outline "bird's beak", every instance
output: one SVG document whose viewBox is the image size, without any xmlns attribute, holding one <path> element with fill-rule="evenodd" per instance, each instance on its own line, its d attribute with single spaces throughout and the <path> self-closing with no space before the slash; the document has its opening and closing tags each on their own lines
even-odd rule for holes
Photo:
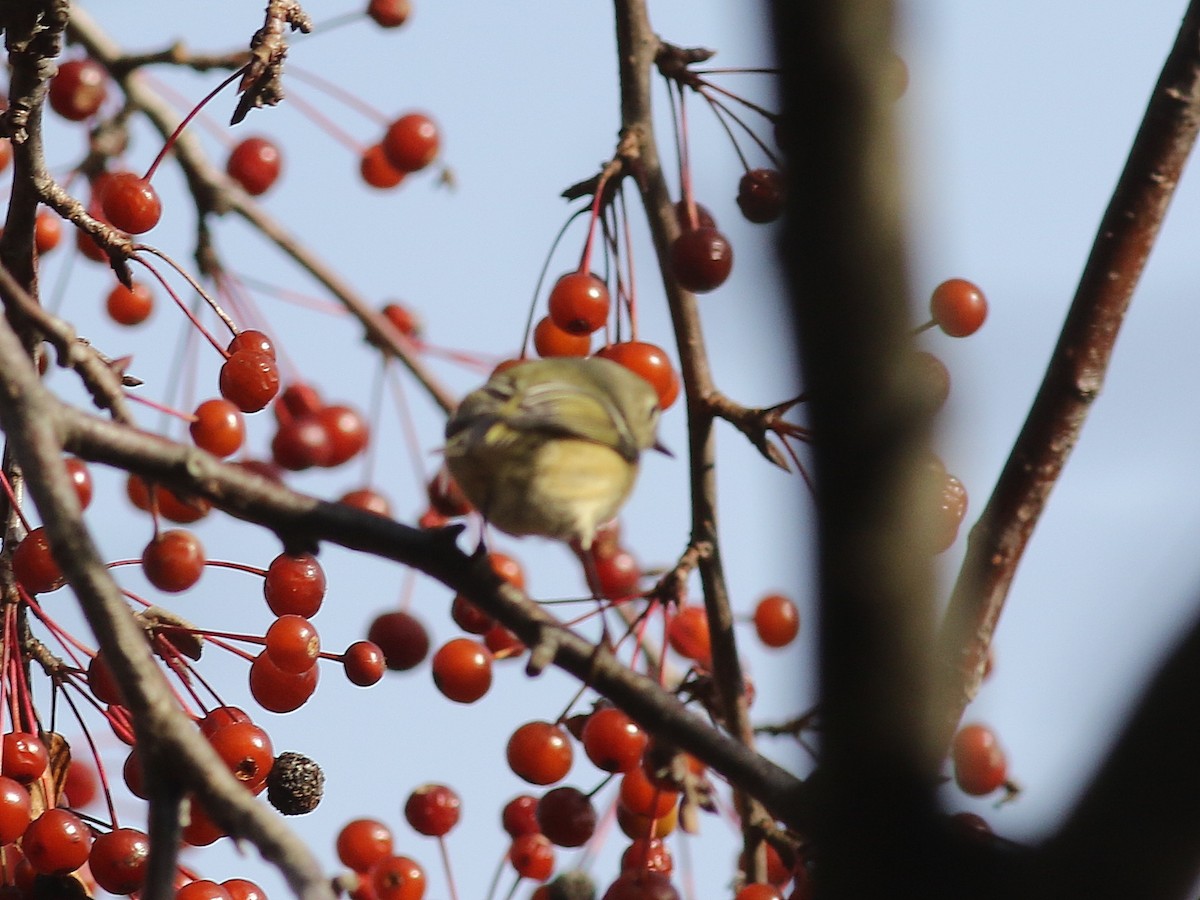
<svg viewBox="0 0 1200 900">
<path fill-rule="evenodd" d="M 653 449 L 671 458 L 675 458 L 675 454 L 665 445 L 660 441 L 656 441 L 652 448 Z"/>
</svg>

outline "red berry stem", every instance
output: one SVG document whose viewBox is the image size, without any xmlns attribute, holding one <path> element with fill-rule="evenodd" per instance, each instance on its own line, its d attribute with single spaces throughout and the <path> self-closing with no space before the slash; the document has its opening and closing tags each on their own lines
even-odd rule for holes
<svg viewBox="0 0 1200 900">
<path fill-rule="evenodd" d="M 389 359 L 385 364 L 385 371 L 392 394 L 403 439 L 407 447 L 407 456 L 415 474 L 418 492 L 425 492 L 428 479 L 423 468 L 425 452 L 405 389 L 397 367 L 390 364 Z"/>
<path fill-rule="evenodd" d="M 168 102 L 181 111 L 189 111 L 193 106 L 192 99 L 166 83 L 153 76 L 147 67 L 143 67 L 138 75 L 155 91 L 162 95 Z M 224 124 L 218 122 L 210 116 L 200 115 L 194 119 L 195 123 L 202 126 L 216 139 L 227 147 L 231 147 L 236 143 L 229 130 Z"/>
<path fill-rule="evenodd" d="M 81 730 L 88 745 L 91 757 L 95 764 L 96 770 L 108 810 L 110 821 L 113 828 L 118 827 L 118 819 L 106 771 L 92 733 L 69 692 L 64 690 L 60 694 L 70 708 Z"/>
<path fill-rule="evenodd" d="M 758 74 L 779 75 L 781 69 L 770 67 L 706 67 L 689 70 L 695 75 L 732 74 Z"/>
<path fill-rule="evenodd" d="M 170 406 L 126 390 L 125 395 L 126 399 L 135 402 L 164 414 L 190 423 L 197 418 L 192 414 L 180 411 Z"/>
<path fill-rule="evenodd" d="M 728 115 L 754 137 L 753 132 L 740 120 L 717 100 L 706 93 L 700 93 L 708 103 L 713 112 L 715 117 L 729 138 L 743 168 L 747 172 L 751 170 L 751 166 L 741 148 L 736 136 L 724 116 Z M 766 147 L 760 141 L 760 146 Z M 772 155 L 768 149 L 768 155 Z"/>
<path fill-rule="evenodd" d="M 168 138 L 144 175 L 143 180 L 150 181 L 157 168 L 173 146 L 184 129 L 201 110 L 208 103 L 221 91 L 240 77 L 248 70 L 249 66 L 244 66 L 230 75 L 207 95 L 189 112 L 185 116 L 175 130 Z"/>
<path fill-rule="evenodd" d="M 64 629 L 48 615 L 36 600 L 31 595 L 28 599 L 23 598 L 29 609 L 52 633 L 77 667 L 82 668 L 81 662 L 74 654 L 73 650 L 77 650 L 89 656 L 93 655 L 92 650 Z"/>
<path fill-rule="evenodd" d="M 234 336 L 240 331 L 227 313 L 191 275 L 166 254 L 149 245 L 135 244 L 134 251 L 149 253 L 161 259 L 188 282 L 189 286 L 202 298 Z M 204 327 L 158 271 L 145 260 L 137 256 L 133 258 L 150 271 L 192 323 L 221 354 L 224 359 L 228 356 L 224 346 Z"/>
<path fill-rule="evenodd" d="M 590 207 L 584 207 L 577 210 L 570 215 L 557 232 L 544 259 L 543 264 L 536 281 L 529 309 L 521 346 L 520 359 L 527 358 L 528 347 L 539 304 L 539 299 L 555 250 L 561 242 L 571 224 L 580 216 L 586 213 Z"/>
<path fill-rule="evenodd" d="M 597 222 L 600 217 L 604 189 L 613 169 L 610 163 L 601 171 L 597 180 L 592 201 L 587 236 L 578 271 L 585 274 L 590 273 L 591 269 L 591 259 L 594 243 Z"/>
<path fill-rule="evenodd" d="M 29 522 L 23 511 L 5 471 L 0 471 L 0 487 L 6 496 L 10 509 L 14 510 L 21 522 L 22 526 L 26 532 L 32 530 Z"/>
<path fill-rule="evenodd" d="M 299 67 L 289 61 L 287 71 L 290 78 L 304 82 L 321 91 L 361 114 L 372 122 L 385 128 L 390 124 L 392 119 L 356 95 L 337 84 L 324 78 L 318 74 Z"/>
<path fill-rule="evenodd" d="M 693 193 L 690 172 L 685 95 L 681 84 L 673 83 L 668 78 L 668 95 L 670 102 L 680 179 L 681 197 L 687 212 L 688 230 L 694 230 L 699 227 L 699 217 Z"/>
<path fill-rule="evenodd" d="M 914 327 L 913 334 L 914 336 L 922 333 L 935 327 L 937 323 L 932 317 L 930 320 L 915 328 Z"/>
<path fill-rule="evenodd" d="M 267 570 L 263 568 L 237 562 L 220 560 L 213 560 L 211 559 L 206 562 L 206 566 L 232 569 L 260 577 L 265 578 L 267 574 Z"/>
<path fill-rule="evenodd" d="M 315 124 L 318 128 L 351 151 L 356 158 L 360 158 L 367 150 L 367 146 L 343 129 L 313 104 L 290 92 L 287 100 Z M 289 67 L 289 75 L 293 71 Z"/>
<path fill-rule="evenodd" d="M 704 94 L 708 90 L 715 91 L 731 99 L 762 116 L 770 122 L 774 123 L 780 118 L 777 114 L 758 105 L 747 99 L 705 79 L 699 79 L 699 91 Z M 720 70 L 707 70 L 713 73 Z"/>
<path fill-rule="evenodd" d="M 633 244 L 630 226 L 630 219 L 624 189 L 624 179 L 618 186 L 618 195 L 620 202 L 620 219 L 626 250 L 626 292 L 624 296 L 630 327 L 630 340 L 636 340 L 638 335 L 638 321 L 636 299 L 636 287 Z M 620 318 L 618 314 L 616 340 L 620 341 Z M 621 297 L 620 284 L 618 284 L 618 304 Z"/>
<path fill-rule="evenodd" d="M 451 900 L 458 900 L 458 894 L 453 874 L 452 867 L 444 835 L 438 835 L 437 840 L 440 856 L 446 877 L 449 893 Z"/>
</svg>

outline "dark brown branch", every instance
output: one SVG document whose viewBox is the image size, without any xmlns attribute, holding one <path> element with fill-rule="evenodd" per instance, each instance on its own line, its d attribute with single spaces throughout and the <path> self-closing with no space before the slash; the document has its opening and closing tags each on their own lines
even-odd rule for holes
<svg viewBox="0 0 1200 900">
<path fill-rule="evenodd" d="M 652 117 L 650 78 L 662 44 L 651 28 L 644 0 L 615 0 L 621 107 L 621 143 L 629 170 L 635 173 L 665 288 L 679 355 L 687 409 L 689 445 L 689 483 L 692 508 L 690 545 L 710 547 L 698 564 L 711 638 L 713 674 L 724 722 L 732 734 L 749 748 L 754 742 L 743 675 L 733 632 L 734 621 L 722 564 L 717 525 L 714 418 L 704 399 L 714 390 L 694 295 L 682 288 L 671 273 L 670 246 L 680 231 L 659 159 Z M 759 826 L 763 811 L 750 796 L 739 792 L 734 797 L 744 828 L 748 877 L 756 881 L 761 860 Z M 766 796 L 750 792 L 765 801 Z"/>
<path fill-rule="evenodd" d="M 1200 4 L 1192 1 L 1156 85 L 1124 169 L 1102 221 L 1043 382 L 985 509 L 970 535 L 967 551 L 940 635 L 944 721 L 940 724 L 943 747 L 980 684 L 991 639 L 1019 561 L 1103 383 L 1117 334 L 1200 126 Z"/>
<path fill-rule="evenodd" d="M 483 559 L 465 555 L 453 542 L 457 529 L 433 532 L 416 529 L 342 505 L 305 496 L 196 450 L 61 406 L 55 410 L 69 449 L 86 459 L 114 465 L 188 493 L 204 495 L 234 516 L 274 529 L 289 547 L 315 547 L 321 540 L 393 560 L 421 570 L 471 600 L 514 632 L 529 648 L 551 647 L 552 661 L 616 703 L 652 733 L 662 735 L 711 766 L 741 790 L 765 799 L 774 815 L 796 828 L 807 818 L 803 787 L 796 778 L 696 717 L 653 681 L 628 669 L 611 655 L 563 626 L 544 609 L 500 579 Z"/>
</svg>

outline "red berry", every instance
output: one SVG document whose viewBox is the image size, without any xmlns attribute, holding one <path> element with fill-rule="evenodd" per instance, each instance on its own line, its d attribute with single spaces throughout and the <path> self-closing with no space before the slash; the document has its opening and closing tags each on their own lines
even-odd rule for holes
<svg viewBox="0 0 1200 900">
<path fill-rule="evenodd" d="M 331 467 L 341 465 L 356 456 L 366 448 L 369 438 L 369 427 L 365 419 L 357 410 L 345 405 L 331 405 L 323 408 L 317 415 L 317 420 L 325 431 L 330 447 L 330 455 L 325 465 Z"/>
<path fill-rule="evenodd" d="M 403 25 L 411 13 L 411 3 L 407 0 L 369 0 L 366 14 L 382 28 L 394 28 Z"/>
<path fill-rule="evenodd" d="M 964 279 L 956 278 L 945 281 L 936 287 L 931 296 L 930 309 L 933 320 L 948 335 L 954 337 L 963 337 L 973 334 L 983 325 L 987 315 L 987 301 L 980 289 L 973 283 Z"/>
<path fill-rule="evenodd" d="M 265 649 L 272 662 L 283 671 L 293 674 L 303 674 L 316 664 L 320 651 L 320 641 L 316 630 L 308 620 L 300 616 L 292 615 L 282 615 L 267 629 Z"/>
<path fill-rule="evenodd" d="M 681 199 L 675 205 L 676 219 L 681 231 L 689 231 L 696 227 L 716 228 L 715 219 L 709 210 L 701 204 L 695 203 L 697 214 L 697 221 L 693 224 L 689 218 L 687 202 Z"/>
<path fill-rule="evenodd" d="M 420 320 L 414 312 L 406 306 L 397 302 L 392 302 L 384 306 L 382 310 L 383 315 L 389 320 L 394 327 L 404 335 L 412 339 L 420 339 L 422 331 L 422 325 Z"/>
<path fill-rule="evenodd" d="M 280 423 L 271 444 L 272 460 L 279 466 L 290 471 L 303 471 L 315 466 L 324 467 L 332 464 L 333 448 L 329 433 L 316 416 L 304 416 Z"/>
<path fill-rule="evenodd" d="M 248 137 L 234 147 L 227 161 L 226 171 L 233 180 L 239 183 L 248 194 L 255 196 L 265 193 L 277 180 L 282 170 L 282 157 L 278 147 L 273 142 L 261 137 Z"/>
<path fill-rule="evenodd" d="M 39 255 L 47 253 L 54 249 L 61 241 L 63 225 L 62 220 L 53 210 L 43 209 L 38 212 L 35 223 L 35 247 Z M 8 145 L 10 141 L 4 140 L 3 144 Z"/>
<path fill-rule="evenodd" d="M 431 507 L 440 514 L 451 518 L 466 515 L 473 510 L 470 502 L 444 465 L 439 470 L 429 482 L 427 489 Z"/>
<path fill-rule="evenodd" d="M 160 590 L 172 593 L 182 592 L 195 585 L 202 575 L 206 559 L 203 547 L 199 540 L 192 532 L 182 529 L 174 529 L 160 533 L 144 549 L 142 557 L 143 571 L 148 581 Z"/>
<path fill-rule="evenodd" d="M 130 474 L 126 484 L 127 496 L 138 509 L 147 510 L 151 508 L 151 497 L 157 502 L 159 512 L 165 517 L 176 523 L 187 524 L 203 518 L 211 510 L 211 503 L 204 498 L 194 497 L 181 498 L 162 485 L 154 485 L 152 489 L 138 476 Z"/>
<path fill-rule="evenodd" d="M 53 558 L 50 549 L 49 540 L 42 526 L 30 531 L 15 548 L 12 559 L 12 568 L 15 579 L 27 592 L 34 594 L 50 592 L 63 586 L 65 579 L 60 568 Z"/>
<path fill-rule="evenodd" d="M 447 642 L 435 653 L 431 665 L 434 682 L 438 689 L 448 698 L 458 703 L 472 703 L 484 696 L 491 685 L 493 654 L 485 645 L 466 638 L 456 638 Z"/>
<path fill-rule="evenodd" d="M 78 869 L 87 861 L 92 842 L 91 832 L 79 818 L 67 810 L 53 808 L 45 811 L 26 828 L 22 841 L 22 848 L 26 859 L 37 873 L 43 875 L 63 875 Z"/>
<path fill-rule="evenodd" d="M 87 680 L 89 688 L 96 699 L 105 704 L 122 704 L 122 699 L 118 685 L 102 653 L 98 653 L 90 660 L 87 672 Z"/>
<path fill-rule="evenodd" d="M 752 223 L 767 223 L 777 220 L 783 211 L 784 199 L 784 187 L 781 173 L 773 169 L 760 168 L 748 171 L 740 178 L 737 196 L 737 203 L 744 217 Z"/>
<path fill-rule="evenodd" d="M 659 872 L 668 876 L 673 870 L 673 859 L 664 842 L 657 838 L 640 838 L 634 840 L 624 852 L 621 859 L 621 871 L 637 870 Z"/>
<path fill-rule="evenodd" d="M 227 831 L 216 823 L 209 814 L 193 796 L 188 801 L 189 819 L 182 832 L 183 841 L 192 846 L 207 846 L 227 835 Z M 220 887 L 210 882 L 202 883 L 213 887 L 192 888 L 191 883 L 185 887 L 196 892 L 191 897 L 205 897 L 204 890 L 215 890 Z M 213 895 L 218 900 L 226 896 L 219 892 Z"/>
<path fill-rule="evenodd" d="M 74 759 L 68 765 L 64 790 L 67 800 L 67 805 L 76 809 L 80 809 L 91 804 L 98 797 L 99 787 L 98 775 L 95 768 L 84 759 Z"/>
<path fill-rule="evenodd" d="M 376 864 L 370 871 L 371 881 L 377 900 L 421 900 L 424 894 L 426 878 L 422 867 L 412 859 L 401 856 L 392 856 Z"/>
<path fill-rule="evenodd" d="M 595 571 L 601 596 L 608 599 L 621 600 L 636 596 L 640 593 L 641 568 L 635 557 L 629 551 L 619 548 L 605 555 L 594 553 Z"/>
<path fill-rule="evenodd" d="M 551 291 L 548 302 L 550 319 L 561 329 L 571 335 L 587 335 L 601 328 L 606 323 L 611 303 L 608 289 L 602 278 L 586 272 L 578 271 L 568 273 L 560 277 Z"/>
<path fill-rule="evenodd" d="M 431 119 L 422 114 L 410 113 L 401 117 L 389 126 L 382 141 L 383 152 L 387 160 L 395 169 L 405 173 L 415 172 L 428 166 L 437 156 L 440 142 L 437 128 Z"/>
<path fill-rule="evenodd" d="M 199 721 L 199 730 L 206 738 L 210 738 L 219 730 L 229 725 L 251 721 L 250 716 L 243 710 L 237 707 L 229 706 L 220 706 L 212 709 Z"/>
<path fill-rule="evenodd" d="M 223 398 L 212 398 L 199 404 L 194 413 L 195 419 L 188 427 L 193 440 L 197 446 L 219 457 L 225 457 L 234 453 L 242 446 L 245 436 L 245 427 L 242 413 L 233 403 Z"/>
<path fill-rule="evenodd" d="M 786 646 L 792 642 L 798 634 L 800 626 L 799 612 L 794 602 L 781 594 L 769 594 L 761 599 L 757 605 L 754 614 L 754 624 L 760 640 L 768 647 L 777 648 Z"/>
<path fill-rule="evenodd" d="M 678 822 L 678 807 L 672 807 L 662 816 L 652 817 L 636 814 L 618 802 L 616 813 L 617 823 L 623 833 L 632 840 L 645 839 L 662 839 L 669 835 L 675 828 Z"/>
<path fill-rule="evenodd" d="M 263 332 L 255 329 L 243 329 L 233 336 L 226 348 L 228 355 L 241 351 L 251 351 L 265 354 L 273 359 L 277 358 L 274 344 L 270 337 Z"/>
<path fill-rule="evenodd" d="M 235 778 L 251 791 L 256 792 L 264 787 L 274 762 L 274 752 L 269 736 L 261 727 L 250 722 L 238 722 L 218 729 L 209 738 L 209 742 Z"/>
<path fill-rule="evenodd" d="M 516 657 L 523 653 L 525 646 L 513 632 L 497 622 L 484 635 L 484 644 L 496 660 Z"/>
<path fill-rule="evenodd" d="M 31 798 L 27 789 L 12 777 L 0 776 L 0 845 L 9 845 L 22 836 L 30 821 L 31 809 Z"/>
<path fill-rule="evenodd" d="M 439 784 L 427 784 L 419 787 L 412 792 L 406 802 L 404 809 L 405 818 L 416 831 L 426 836 L 443 837 L 458 823 L 460 817 L 461 801 L 456 792 L 448 786 Z"/>
<path fill-rule="evenodd" d="M 538 833 L 520 835 L 512 840 L 508 855 L 509 860 L 517 874 L 521 877 L 541 882 L 547 880 L 553 872 L 555 858 L 553 845 L 545 835 Z"/>
<path fill-rule="evenodd" d="M 968 504 L 968 497 L 965 487 L 958 478 L 945 472 L 938 497 L 934 523 L 934 530 L 932 552 L 937 553 L 945 551 L 954 543 L 960 526 L 965 516 Z"/>
<path fill-rule="evenodd" d="M 302 706 L 314 693 L 318 683 L 319 667 L 314 665 L 304 673 L 296 674 L 283 671 L 274 664 L 264 651 L 254 659 L 250 669 L 250 688 L 252 696 L 262 707 L 272 712 L 281 713 L 290 712 Z"/>
<path fill-rule="evenodd" d="M 118 283 L 108 294 L 106 300 L 106 310 L 110 318 L 119 325 L 134 326 L 146 321 L 153 312 L 154 304 L 154 294 L 146 283 L 134 281 L 132 290 Z"/>
<path fill-rule="evenodd" d="M 981 796 L 991 793 L 1003 785 L 1007 778 L 1007 761 L 993 731 L 986 726 L 978 724 L 965 725 L 955 736 L 951 750 L 956 783 L 967 794 Z"/>
<path fill-rule="evenodd" d="M 229 893 L 231 900 L 268 900 L 265 891 L 256 883 L 246 879 L 234 878 L 221 882 L 221 886 Z"/>
<path fill-rule="evenodd" d="M 279 388 L 279 376 L 277 364 L 273 358 L 264 353 L 253 351 L 240 350 L 231 354 L 222 366 L 219 375 L 219 386 L 221 395 L 235 404 L 243 412 L 251 413 L 265 408 L 276 395 Z"/>
<path fill-rule="evenodd" d="M 175 895 L 175 900 L 232 900 L 228 890 L 218 883 L 205 879 L 190 881 L 178 889 Z"/>
<path fill-rule="evenodd" d="M 667 636 L 670 646 L 680 655 L 693 660 L 705 667 L 709 665 L 711 654 L 711 644 L 707 616 L 704 607 L 697 605 L 691 605 L 680 608 L 667 625 Z"/>
<path fill-rule="evenodd" d="M 502 826 L 509 836 L 514 838 L 524 834 L 539 833 L 539 827 L 536 816 L 537 798 L 527 794 L 515 797 L 506 804 L 502 811 Z"/>
<path fill-rule="evenodd" d="M 665 351 L 656 345 L 650 343 L 637 341 L 630 341 L 604 346 L 595 355 L 617 362 L 639 375 L 653 386 L 659 398 L 659 408 L 664 410 L 670 407 L 678 397 L 680 386 L 680 380 Z"/>
<path fill-rule="evenodd" d="M 451 617 L 456 624 L 466 632 L 472 634 L 485 634 L 495 625 L 495 620 L 465 596 L 460 594 L 455 596 L 451 605 Z"/>
<path fill-rule="evenodd" d="M 619 791 L 620 804 L 634 814 L 656 819 L 667 815 L 675 806 L 679 797 L 678 792 L 653 783 L 641 767 L 635 767 L 622 775 Z"/>
<path fill-rule="evenodd" d="M 349 646 L 343 655 L 343 663 L 346 676 L 354 684 L 360 686 L 371 686 L 381 680 L 386 670 L 386 663 L 382 650 L 375 644 L 369 641 L 357 641 Z"/>
<path fill-rule="evenodd" d="M 428 653 L 430 645 L 429 635 L 423 624 L 413 616 L 402 610 L 378 615 L 368 629 L 367 639 L 376 644 L 383 652 L 388 670 L 401 671 L 410 670 L 424 660 Z"/>
<path fill-rule="evenodd" d="M 622 873 L 609 887 L 601 900 L 679 900 L 679 893 L 672 885 L 668 876 L 660 872 L 644 870 L 630 870 Z"/>
<path fill-rule="evenodd" d="M 595 831 L 597 817 L 589 797 L 574 787 L 560 787 L 551 790 L 538 801 L 537 817 L 542 833 L 554 844 L 565 847 L 578 847 L 587 842 Z"/>
<path fill-rule="evenodd" d="M 110 894 L 127 895 L 139 890 L 145 881 L 149 852 L 149 839 L 143 832 L 130 828 L 119 828 L 99 835 L 92 845 L 88 859 L 90 872 L 98 885 Z"/>
<path fill-rule="evenodd" d="M 271 562 L 264 580 L 263 590 L 268 606 L 275 615 L 280 616 L 289 614 L 312 618 L 320 608 L 326 592 L 326 579 L 322 567 L 314 555 L 305 553 L 295 555 L 282 553 Z"/>
<path fill-rule="evenodd" d="M 105 184 L 100 200 L 102 209 L 109 222 L 115 227 L 132 234 L 140 234 L 152 229 L 161 218 L 162 208 L 158 195 L 149 181 L 131 172 L 111 173 Z"/>
<path fill-rule="evenodd" d="M 613 706 L 596 710 L 589 716 L 582 733 L 582 742 L 589 759 L 599 768 L 608 772 L 625 772 L 638 766 L 647 743 L 647 735 L 625 713 Z"/>
<path fill-rule="evenodd" d="M 546 785 L 562 780 L 571 768 L 573 757 L 573 749 L 566 731 L 560 726 L 543 721 L 531 721 L 520 726 L 514 731 L 507 744 L 506 756 L 509 766 L 516 775 L 531 784 Z"/>
<path fill-rule="evenodd" d="M 8 732 L 3 737 L 3 755 L 0 773 L 23 784 L 28 784 L 38 779 L 46 770 L 49 758 L 47 748 L 41 739 L 35 734 L 27 732 Z"/>
<path fill-rule="evenodd" d="M 81 121 L 93 115 L 103 103 L 107 95 L 107 75 L 102 66 L 90 58 L 82 58 L 67 61 L 61 64 L 56 75 L 51 79 L 48 99 L 53 110 L 61 116 L 71 121 Z"/>
<path fill-rule="evenodd" d="M 391 504 L 384 495 L 370 488 L 360 488 L 348 492 L 341 497 L 339 503 L 359 509 L 363 511 L 386 517 L 391 517 Z"/>
<path fill-rule="evenodd" d="M 916 356 L 916 366 L 921 382 L 921 386 L 928 398 L 930 411 L 936 411 L 943 406 L 949 394 L 951 383 L 949 373 L 945 365 L 938 357 L 926 351 L 917 351 Z"/>
<path fill-rule="evenodd" d="M 388 160 L 382 144 L 376 144 L 366 149 L 360 159 L 360 175 L 365 183 L 372 187 L 383 190 L 394 188 L 400 184 L 405 177 L 406 173 L 395 168 Z"/>
<path fill-rule="evenodd" d="M 670 254 L 673 274 L 683 287 L 694 292 L 701 293 L 712 291 L 725 282 L 731 272 L 733 261 L 733 250 L 727 239 L 714 228 L 699 227 L 693 230 L 684 231 L 673 243 Z"/>
<path fill-rule="evenodd" d="M 353 820 L 341 828 L 336 840 L 336 850 L 339 860 L 355 872 L 366 872 L 374 865 L 391 856 L 393 852 L 393 836 L 387 826 L 376 820 L 364 818 Z"/>
<path fill-rule="evenodd" d="M 585 357 L 590 353 L 591 339 L 589 334 L 573 334 L 559 327 L 550 316 L 546 316 L 539 320 L 534 329 L 533 337 L 534 349 L 541 358 L 559 357 Z"/>
<path fill-rule="evenodd" d="M 78 457 L 68 456 L 64 460 L 68 475 L 75 489 L 78 500 L 82 509 L 86 509 L 90 504 L 93 494 L 93 483 L 87 463 Z"/>
</svg>

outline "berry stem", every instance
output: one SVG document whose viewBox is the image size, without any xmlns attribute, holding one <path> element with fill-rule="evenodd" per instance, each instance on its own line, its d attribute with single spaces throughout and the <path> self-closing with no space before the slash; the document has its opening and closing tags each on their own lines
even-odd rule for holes
<svg viewBox="0 0 1200 900">
<path fill-rule="evenodd" d="M 736 117 L 722 106 L 716 99 L 702 93 L 703 97 L 709 104 L 717 120 L 729 138 L 744 171 L 749 172 L 751 167 L 743 152 L 733 131 L 725 119 L 723 112 L 738 121 Z"/>
<path fill-rule="evenodd" d="M 64 700 L 70 708 L 81 730 L 88 745 L 91 756 L 95 764 L 97 773 L 105 799 L 111 823 L 114 830 L 118 825 L 118 818 L 106 771 L 92 733 L 71 696 L 65 689 L 62 694 Z"/>
<path fill-rule="evenodd" d="M 0 471 L 0 486 L 7 498 L 10 508 L 15 511 L 25 531 L 28 532 L 31 530 L 29 522 L 24 513 L 11 483 L 5 472 Z"/>
<path fill-rule="evenodd" d="M 289 94 L 289 102 L 333 139 L 347 148 L 358 158 L 366 152 L 367 147 L 342 128 L 326 115 L 315 105 L 299 97 L 294 92 Z"/>
<path fill-rule="evenodd" d="M 587 236 L 579 267 L 580 272 L 586 274 L 591 271 L 591 259 L 596 231 L 596 227 L 600 214 L 604 189 L 612 170 L 611 164 L 606 166 L 599 175 L 595 188 L 592 201 Z"/>
<path fill-rule="evenodd" d="M 297 66 L 289 61 L 288 76 L 310 85 L 358 112 L 374 123 L 386 128 L 390 123 L 389 117 L 348 90 L 316 73 Z"/>
<path fill-rule="evenodd" d="M 184 129 L 208 102 L 212 100 L 220 91 L 247 72 L 248 66 L 244 66 L 227 77 L 207 95 L 187 114 L 168 138 L 144 175 L 142 180 L 150 181 L 157 168 L 173 146 Z"/>
<path fill-rule="evenodd" d="M 726 104 L 704 91 L 700 91 L 720 121 L 722 113 L 728 116 L 746 132 L 754 142 L 767 156 L 775 168 L 781 168 L 781 164 L 777 156 L 771 149 L 744 120 L 740 117 Z M 729 133 L 732 141 L 733 136 L 727 124 L 722 119 L 722 124 Z M 745 168 L 748 172 L 750 168 L 743 156 L 742 161 Z"/>
<path fill-rule="evenodd" d="M 560 228 L 550 246 L 536 281 L 530 305 L 521 346 L 520 359 L 526 359 L 528 346 L 538 306 L 538 300 L 556 248 L 561 242 L 570 225 L 581 215 L 588 211 L 589 207 L 584 207 L 577 210 L 570 215 Z"/>
<path fill-rule="evenodd" d="M 186 280 L 191 288 L 203 299 L 226 326 L 232 335 L 236 335 L 239 330 L 227 313 L 203 288 L 190 273 L 176 263 L 170 256 L 151 246 L 142 244 L 134 244 L 134 252 L 147 252 L 163 260 L 182 277 Z M 227 356 L 225 350 L 199 322 L 159 273 L 143 259 L 135 256 L 134 258 L 151 272 L 193 323 L 223 355 Z"/>
<path fill-rule="evenodd" d="M 451 900 L 458 900 L 458 896 L 447 846 L 444 835 L 438 835 L 437 840 L 439 851 L 447 881 L 449 893 Z"/>
</svg>

